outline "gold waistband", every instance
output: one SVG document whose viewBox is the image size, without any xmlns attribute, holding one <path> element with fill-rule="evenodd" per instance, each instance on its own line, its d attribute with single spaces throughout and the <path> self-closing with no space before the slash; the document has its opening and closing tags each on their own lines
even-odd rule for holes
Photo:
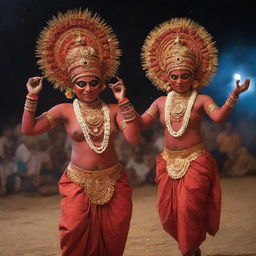
<svg viewBox="0 0 256 256">
<path fill-rule="evenodd" d="M 186 149 L 178 151 L 170 151 L 169 149 L 165 148 L 162 154 L 163 159 L 166 161 L 168 175 L 172 177 L 174 179 L 178 179 L 184 176 L 186 173 L 190 165 L 191 161 L 195 160 L 196 158 L 206 151 L 205 147 L 203 143 L 201 143 Z"/>
<path fill-rule="evenodd" d="M 86 194 L 90 199 L 93 204 L 105 204 L 110 200 L 113 195 L 114 191 L 114 187 L 121 174 L 121 170 L 123 169 L 122 165 L 118 163 L 108 168 L 100 170 L 95 171 L 91 171 L 83 169 L 74 165 L 74 164 L 70 163 L 67 168 L 67 172 L 66 173 L 68 178 L 74 183 L 79 186 L 83 188 Z"/>
</svg>

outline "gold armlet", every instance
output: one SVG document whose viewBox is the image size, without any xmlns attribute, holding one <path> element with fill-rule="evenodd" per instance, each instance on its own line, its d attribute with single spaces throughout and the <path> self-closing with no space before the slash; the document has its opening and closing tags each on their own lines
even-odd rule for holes
<svg viewBox="0 0 256 256">
<path fill-rule="evenodd" d="M 220 108 L 214 103 L 213 103 L 208 106 L 206 111 L 209 116 L 210 114 L 210 113 Z"/>
<path fill-rule="evenodd" d="M 119 124 L 119 128 L 120 130 L 124 130 L 125 129 L 127 125 L 125 120 L 122 120 Z"/>
<path fill-rule="evenodd" d="M 55 127 L 56 126 L 56 122 L 52 115 L 52 114 L 49 113 L 49 112 L 45 112 L 42 114 L 48 121 L 51 129 Z"/>
<path fill-rule="evenodd" d="M 149 110 L 148 108 L 145 112 L 149 114 L 152 118 L 154 118 L 158 116 L 158 112 L 157 111 L 153 111 L 153 110 L 149 108 Z"/>
</svg>

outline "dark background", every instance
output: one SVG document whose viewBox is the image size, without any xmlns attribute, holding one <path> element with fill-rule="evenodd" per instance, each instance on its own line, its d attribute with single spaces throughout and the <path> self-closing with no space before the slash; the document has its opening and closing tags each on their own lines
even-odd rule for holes
<svg viewBox="0 0 256 256">
<path fill-rule="evenodd" d="M 234 85 L 233 75 L 238 72 L 242 75 L 241 80 L 251 77 L 251 88 L 246 94 L 242 95 L 237 107 L 230 117 L 234 119 L 244 116 L 253 117 L 255 113 L 255 91 L 254 87 L 256 59 L 256 15 L 253 1 L 240 1 L 236 3 L 232 1 L 164 1 L 158 0 L 151 3 L 147 1 L 105 1 L 65 0 L 0 0 L 0 23 L 1 45 L 0 49 L 1 65 L 1 106 L 0 110 L 1 124 L 12 122 L 20 122 L 27 91 L 25 85 L 28 78 L 32 76 L 42 75 L 36 64 L 35 46 L 39 33 L 46 24 L 46 22 L 59 12 L 65 12 L 69 9 L 86 8 L 98 13 L 113 29 L 119 40 L 122 52 L 121 63 L 118 74 L 125 82 L 127 89 L 127 94 L 139 113 L 145 111 L 156 98 L 164 94 L 156 89 L 145 76 L 144 72 L 141 67 L 140 54 L 144 40 L 150 31 L 157 25 L 174 17 L 188 17 L 202 25 L 212 34 L 219 52 L 219 65 L 217 74 L 207 88 L 202 91 L 208 94 L 214 98 L 218 104 L 223 104 Z M 69 102 L 61 92 L 55 89 L 45 80 L 44 87 L 39 99 L 38 114 L 61 102 Z M 101 97 L 107 102 L 115 102 L 110 90 L 106 90 Z"/>
</svg>

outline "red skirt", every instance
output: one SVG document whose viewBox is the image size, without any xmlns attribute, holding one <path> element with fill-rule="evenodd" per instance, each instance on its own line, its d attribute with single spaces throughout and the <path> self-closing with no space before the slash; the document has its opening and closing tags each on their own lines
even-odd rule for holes
<svg viewBox="0 0 256 256">
<path fill-rule="evenodd" d="M 103 205 L 92 204 L 82 188 L 70 181 L 64 173 L 59 183 L 60 194 L 64 197 L 61 202 L 61 215 L 59 229 L 61 242 L 62 256 L 121 256 L 123 253 L 127 239 L 132 211 L 132 202 L 131 198 L 132 194 L 132 190 L 127 181 L 125 174 L 122 174 L 116 184 L 114 193 L 110 201 Z"/>
<path fill-rule="evenodd" d="M 156 177 L 156 182 L 158 185 L 158 190 L 157 205 L 160 218 L 164 230 L 169 233 L 172 237 L 178 241 L 180 251 L 184 254 L 192 252 L 205 240 L 207 231 L 210 235 L 214 235 L 219 230 L 221 203 L 221 195 L 220 180 L 215 159 L 213 157 L 209 152 L 205 152 L 195 160 L 191 162 L 190 166 L 185 175 L 179 179 L 172 179 L 168 174 L 166 170 L 166 163 L 161 155 L 157 158 Z"/>
</svg>

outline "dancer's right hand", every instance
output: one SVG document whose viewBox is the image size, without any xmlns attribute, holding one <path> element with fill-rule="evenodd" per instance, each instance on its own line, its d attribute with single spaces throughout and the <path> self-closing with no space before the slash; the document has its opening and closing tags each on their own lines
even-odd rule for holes
<svg viewBox="0 0 256 256">
<path fill-rule="evenodd" d="M 42 89 L 43 85 L 42 83 L 43 79 L 43 77 L 32 77 L 28 79 L 26 86 L 28 90 L 29 95 L 30 94 L 34 94 L 38 95 Z"/>
</svg>

